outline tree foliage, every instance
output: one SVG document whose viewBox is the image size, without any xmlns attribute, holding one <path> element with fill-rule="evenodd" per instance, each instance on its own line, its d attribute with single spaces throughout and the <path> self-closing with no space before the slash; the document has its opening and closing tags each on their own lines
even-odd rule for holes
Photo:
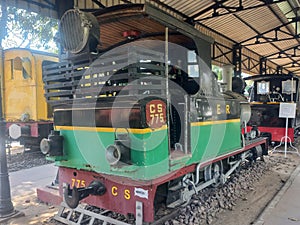
<svg viewBox="0 0 300 225">
<path fill-rule="evenodd" d="M 216 73 L 217 76 L 219 81 L 222 80 L 222 68 L 218 66 L 214 65 L 212 65 L 212 71 Z"/>
<path fill-rule="evenodd" d="M 5 36 L 2 43 L 4 48 L 18 47 L 36 49 L 54 52 L 58 51 L 57 50 L 54 40 L 54 36 L 58 29 L 58 21 L 54 19 L 42 16 L 38 14 L 26 11 L 22 9 L 18 9 L 14 7 L 7 7 L 6 29 Z M 1 16 L 6 15 L 2 13 Z"/>
</svg>

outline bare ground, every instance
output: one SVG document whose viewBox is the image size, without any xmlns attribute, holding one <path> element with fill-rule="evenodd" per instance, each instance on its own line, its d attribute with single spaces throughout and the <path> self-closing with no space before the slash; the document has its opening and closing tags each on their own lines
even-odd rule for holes
<svg viewBox="0 0 300 225">
<path fill-rule="evenodd" d="M 286 159 L 283 154 L 279 153 L 275 153 L 265 157 L 266 162 L 271 164 L 270 170 L 266 171 L 266 172 L 249 190 L 244 197 L 237 200 L 235 205 L 232 210 L 226 210 L 217 215 L 217 218 L 210 224 L 215 225 L 222 225 L 226 224 L 233 225 L 250 225 L 254 223 L 254 222 L 262 212 L 268 204 L 278 192 L 289 178 L 291 174 L 300 163 L 300 157 L 295 154 L 287 154 Z"/>
</svg>

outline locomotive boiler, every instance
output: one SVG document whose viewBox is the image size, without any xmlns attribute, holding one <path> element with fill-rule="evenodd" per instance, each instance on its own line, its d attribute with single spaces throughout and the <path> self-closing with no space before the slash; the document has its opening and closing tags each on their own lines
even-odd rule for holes
<svg viewBox="0 0 300 225">
<path fill-rule="evenodd" d="M 216 78 L 211 71 L 210 51 L 212 40 L 187 23 L 163 12 L 150 4 L 140 5 L 132 5 L 109 8 L 88 15 L 75 9 L 67 11 L 62 17 L 60 27 L 61 44 L 65 50 L 60 63 L 46 66 L 43 71 L 47 101 L 54 106 L 54 132 L 41 142 L 41 150 L 59 166 L 59 176 L 60 192 L 69 207 L 76 208 L 80 202 L 114 211 L 126 215 L 131 214 L 135 216 L 137 222 L 154 222 L 156 209 L 162 204 L 173 209 L 190 201 L 192 195 L 209 186 L 224 183 L 233 171 L 245 160 L 253 160 L 266 154 L 268 146 L 266 138 L 257 136 L 257 132 L 252 129 L 252 135 L 244 136 L 241 132 L 242 125 L 248 121 L 250 116 L 250 105 L 244 97 L 234 92 L 221 93 Z"/>
</svg>

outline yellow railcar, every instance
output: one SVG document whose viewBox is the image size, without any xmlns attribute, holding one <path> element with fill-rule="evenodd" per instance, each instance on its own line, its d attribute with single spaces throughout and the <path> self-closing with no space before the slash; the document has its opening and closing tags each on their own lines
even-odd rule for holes
<svg viewBox="0 0 300 225">
<path fill-rule="evenodd" d="M 2 87 L 1 86 L 2 98 L 3 116 L 7 123 L 8 134 L 9 138 L 18 140 L 26 147 L 40 146 L 39 145 L 40 140 L 48 135 L 53 126 L 52 119 L 52 111 L 50 106 L 46 102 L 44 96 L 42 72 L 42 66 L 50 62 L 58 61 L 57 55 L 28 49 L 15 48 L 4 50 L 2 59 L 3 61 L 4 76 L 1 81 Z"/>
</svg>

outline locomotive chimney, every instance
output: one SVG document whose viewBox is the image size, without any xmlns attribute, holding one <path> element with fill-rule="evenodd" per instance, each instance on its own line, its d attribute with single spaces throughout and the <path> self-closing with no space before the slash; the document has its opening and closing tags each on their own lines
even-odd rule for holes
<svg viewBox="0 0 300 225">
<path fill-rule="evenodd" d="M 224 65 L 222 68 L 223 72 L 222 73 L 223 82 L 225 87 L 223 91 L 232 91 L 232 82 L 233 70 L 234 66 L 232 65 Z"/>
</svg>

